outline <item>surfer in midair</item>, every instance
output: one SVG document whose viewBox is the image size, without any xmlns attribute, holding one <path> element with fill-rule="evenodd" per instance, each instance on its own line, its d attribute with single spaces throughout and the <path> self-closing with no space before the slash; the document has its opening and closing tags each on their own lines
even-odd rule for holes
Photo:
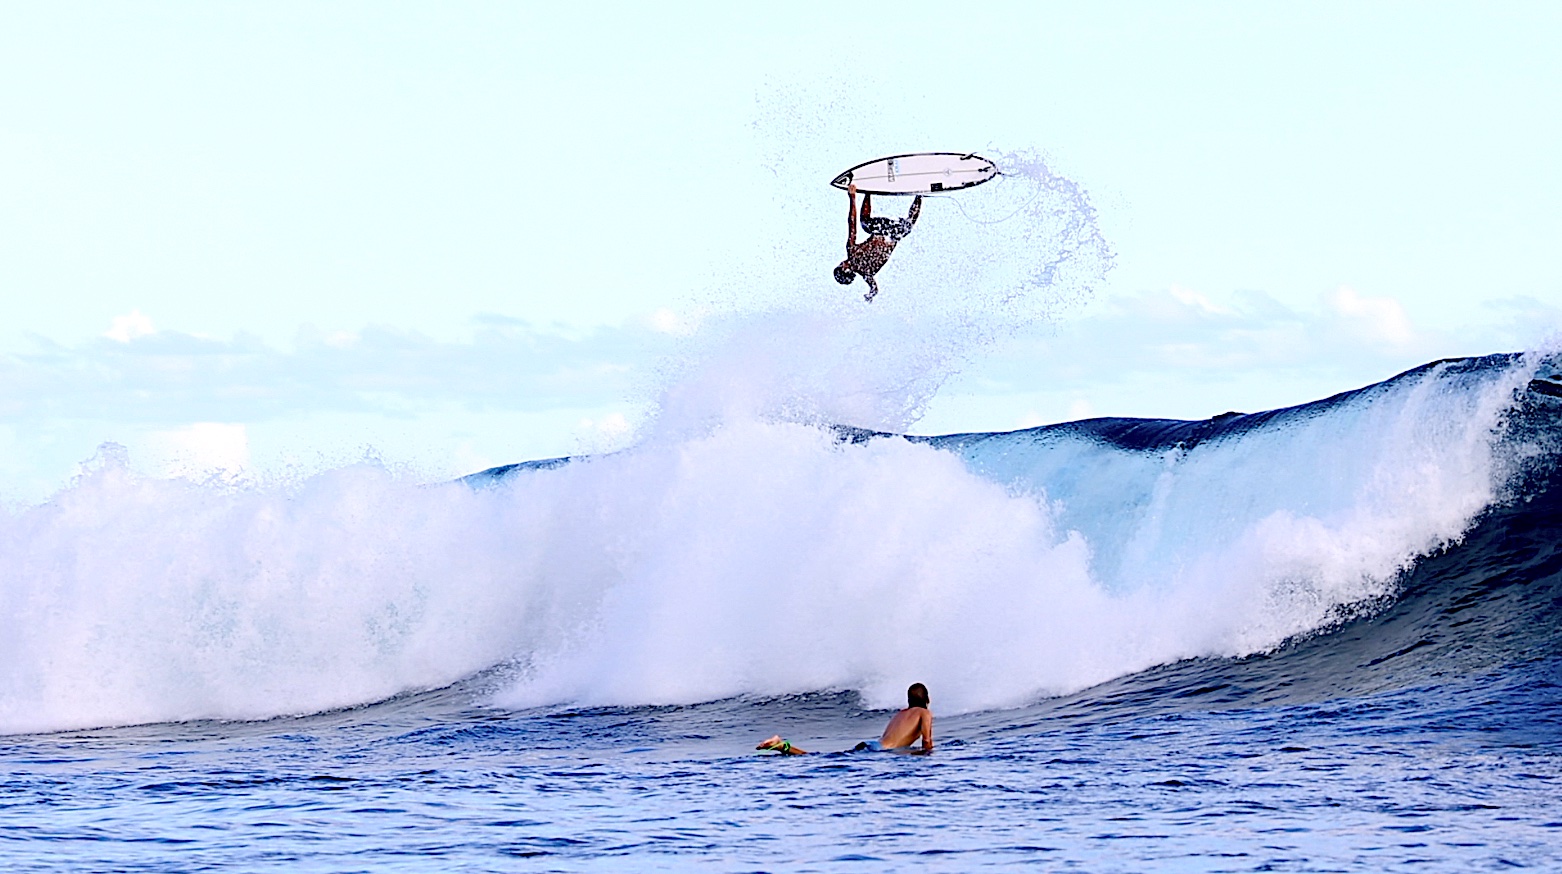
<svg viewBox="0 0 1562 874">
<path fill-rule="evenodd" d="M 871 194 L 864 193 L 860 217 L 861 228 L 869 236 L 859 244 L 857 237 L 859 219 L 856 203 L 856 188 L 853 183 L 847 189 L 849 200 L 849 228 L 846 246 L 847 257 L 834 269 L 834 277 L 841 285 L 850 285 L 859 273 L 870 288 L 864 299 L 871 302 L 879 290 L 874 277 L 884 267 L 899 241 L 908 235 L 919 217 L 922 200 L 921 195 L 916 196 L 905 219 L 891 219 L 872 216 Z"/>
</svg>

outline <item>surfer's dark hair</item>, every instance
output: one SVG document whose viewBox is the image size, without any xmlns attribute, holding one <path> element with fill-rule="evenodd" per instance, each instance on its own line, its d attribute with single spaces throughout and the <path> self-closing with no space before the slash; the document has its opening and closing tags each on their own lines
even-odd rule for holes
<svg viewBox="0 0 1562 874">
<path fill-rule="evenodd" d="M 907 693 L 908 707 L 919 707 L 926 708 L 929 704 L 930 700 L 927 688 L 921 683 L 914 683 L 908 689 Z"/>
<path fill-rule="evenodd" d="M 843 262 L 834 269 L 834 277 L 837 282 L 843 285 L 849 285 L 855 280 L 855 273 Z"/>
</svg>

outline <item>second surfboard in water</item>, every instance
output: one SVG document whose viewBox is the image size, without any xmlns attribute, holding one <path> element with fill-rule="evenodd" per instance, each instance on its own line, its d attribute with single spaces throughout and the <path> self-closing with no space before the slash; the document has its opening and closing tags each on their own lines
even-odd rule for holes
<svg viewBox="0 0 1562 874">
<path fill-rule="evenodd" d="M 965 189 L 989 180 L 999 173 L 993 162 L 974 154 L 938 152 L 909 154 L 881 158 L 852 167 L 835 178 L 831 184 L 841 190 L 854 183 L 861 193 L 900 195 L 930 194 Z"/>
</svg>

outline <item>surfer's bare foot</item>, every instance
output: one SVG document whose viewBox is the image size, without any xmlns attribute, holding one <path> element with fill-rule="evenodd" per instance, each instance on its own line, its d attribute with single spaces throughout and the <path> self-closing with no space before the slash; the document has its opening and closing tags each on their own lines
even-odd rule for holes
<svg viewBox="0 0 1562 874">
<path fill-rule="evenodd" d="M 806 751 L 794 746 L 779 736 L 775 735 L 756 746 L 756 750 L 773 750 L 783 755 L 805 755 Z"/>
</svg>

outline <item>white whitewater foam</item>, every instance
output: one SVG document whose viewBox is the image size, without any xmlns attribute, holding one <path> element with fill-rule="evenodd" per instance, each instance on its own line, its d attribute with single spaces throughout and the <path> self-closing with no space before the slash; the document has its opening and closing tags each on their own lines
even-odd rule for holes
<svg viewBox="0 0 1562 874">
<path fill-rule="evenodd" d="M 48 503 L 0 517 L 0 731 L 13 732 L 212 717 L 245 719 L 311 712 L 372 701 L 411 688 L 443 685 L 512 654 L 525 638 L 513 618 L 523 613 L 528 591 L 513 586 L 514 562 L 529 551 L 494 535 L 531 528 L 523 506 L 501 503 L 458 485 L 425 489 L 399 483 L 383 470 L 364 464 L 313 477 L 295 489 L 234 489 L 134 476 L 116 447 L 107 448 L 93 470 Z"/>
</svg>

